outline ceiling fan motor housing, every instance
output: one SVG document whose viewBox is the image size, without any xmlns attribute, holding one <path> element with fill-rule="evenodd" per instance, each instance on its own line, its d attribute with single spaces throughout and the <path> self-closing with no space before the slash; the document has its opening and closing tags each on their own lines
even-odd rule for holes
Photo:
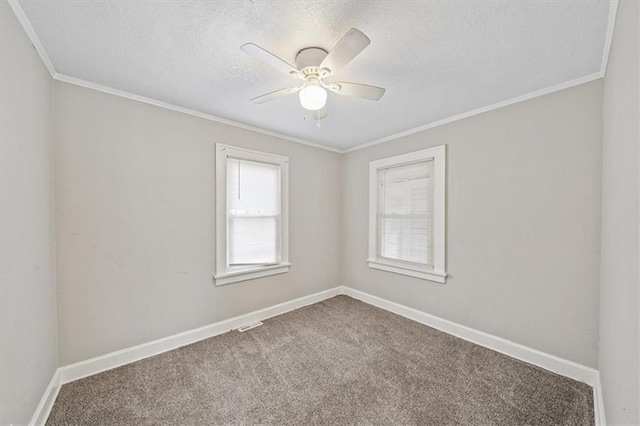
<svg viewBox="0 0 640 426">
<path fill-rule="evenodd" d="M 313 47 L 305 48 L 298 52 L 295 59 L 297 68 L 306 76 L 319 74 L 319 66 L 327 55 L 327 51 L 321 48 Z"/>
</svg>

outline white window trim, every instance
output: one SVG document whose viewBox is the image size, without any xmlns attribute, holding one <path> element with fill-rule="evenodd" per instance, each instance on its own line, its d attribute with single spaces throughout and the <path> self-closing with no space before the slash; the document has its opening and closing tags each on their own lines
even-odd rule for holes
<svg viewBox="0 0 640 426">
<path fill-rule="evenodd" d="M 214 278 L 216 286 L 289 272 L 290 267 L 289 258 L 289 168 L 288 157 L 260 152 L 216 143 L 216 271 Z M 281 260 L 279 264 L 265 266 L 238 271 L 228 271 L 228 252 L 227 239 L 228 232 L 227 209 L 227 157 L 278 165 L 281 169 L 281 254 Z"/>
<path fill-rule="evenodd" d="M 445 255 L 446 251 L 445 240 L 446 201 L 445 196 L 445 169 L 446 149 L 444 144 L 436 147 L 369 162 L 369 255 L 367 260 L 369 267 L 376 269 L 405 275 L 445 284 L 447 275 L 445 271 Z M 378 257 L 377 243 L 378 235 L 377 229 L 378 211 L 378 170 L 381 169 L 419 161 L 429 160 L 434 159 L 434 266 L 432 270 L 411 263 Z"/>
</svg>

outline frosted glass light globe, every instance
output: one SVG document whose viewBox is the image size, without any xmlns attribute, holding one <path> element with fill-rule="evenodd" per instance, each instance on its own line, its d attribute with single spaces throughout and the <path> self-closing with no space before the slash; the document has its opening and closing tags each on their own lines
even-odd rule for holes
<svg viewBox="0 0 640 426">
<path fill-rule="evenodd" d="M 302 107 L 308 110 L 312 110 L 313 111 L 321 109 L 325 106 L 327 97 L 327 93 L 325 89 L 320 86 L 316 85 L 308 85 L 299 92 L 299 96 Z"/>
</svg>

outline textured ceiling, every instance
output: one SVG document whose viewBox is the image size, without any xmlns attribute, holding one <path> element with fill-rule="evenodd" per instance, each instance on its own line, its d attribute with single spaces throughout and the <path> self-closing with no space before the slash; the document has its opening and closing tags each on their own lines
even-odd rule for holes
<svg viewBox="0 0 640 426">
<path fill-rule="evenodd" d="M 316 1 L 31 1 L 21 0 L 21 6 L 58 73 L 342 150 L 601 71 L 609 11 L 609 1 Z M 318 128 L 312 119 L 305 119 L 296 94 L 261 105 L 250 104 L 249 99 L 267 92 L 299 84 L 297 80 L 255 60 L 238 49 L 246 42 L 256 43 L 293 64 L 297 51 L 311 45 L 329 49 L 353 26 L 368 34 L 372 44 L 336 75 L 334 79 L 382 86 L 388 90 L 379 103 L 329 93 L 327 117 Z"/>
</svg>

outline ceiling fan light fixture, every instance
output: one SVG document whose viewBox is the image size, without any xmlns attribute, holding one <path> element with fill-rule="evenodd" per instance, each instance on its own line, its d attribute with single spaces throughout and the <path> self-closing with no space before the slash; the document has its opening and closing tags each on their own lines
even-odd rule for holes
<svg viewBox="0 0 640 426">
<path fill-rule="evenodd" d="M 308 110 L 314 111 L 322 109 L 326 104 L 327 97 L 327 93 L 325 89 L 318 85 L 311 84 L 303 88 L 299 93 L 299 97 L 302 107 Z"/>
<path fill-rule="evenodd" d="M 246 43 L 241 46 L 242 51 L 275 68 L 303 81 L 302 85 L 277 90 L 251 99 L 253 103 L 260 104 L 298 92 L 301 105 L 304 109 L 315 112 L 318 120 L 326 117 L 327 90 L 337 94 L 375 101 L 379 101 L 385 92 L 384 88 L 357 83 L 339 82 L 329 83 L 324 80 L 333 75 L 357 56 L 370 44 L 370 40 L 366 35 L 356 28 L 351 28 L 338 42 L 331 51 L 316 47 L 307 47 L 299 50 L 295 58 L 295 66 L 291 64 L 253 43 Z"/>
</svg>

